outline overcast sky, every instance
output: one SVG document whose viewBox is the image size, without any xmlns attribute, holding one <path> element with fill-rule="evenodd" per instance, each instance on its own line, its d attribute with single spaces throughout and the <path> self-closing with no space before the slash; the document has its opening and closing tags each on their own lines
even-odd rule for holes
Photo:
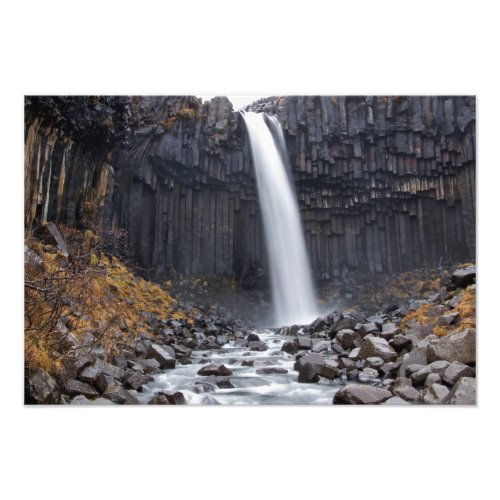
<svg viewBox="0 0 500 500">
<path fill-rule="evenodd" d="M 234 110 L 238 110 L 246 105 L 251 103 L 263 97 L 269 97 L 264 95 L 227 95 L 228 99 L 232 102 Z M 200 95 L 197 97 L 201 97 L 203 101 L 209 100 L 216 95 Z"/>
</svg>

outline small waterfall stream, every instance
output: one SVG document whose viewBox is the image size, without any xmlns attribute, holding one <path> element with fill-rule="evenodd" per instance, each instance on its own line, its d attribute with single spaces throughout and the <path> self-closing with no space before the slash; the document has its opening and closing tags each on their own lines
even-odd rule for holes
<svg viewBox="0 0 500 500">
<path fill-rule="evenodd" d="M 271 277 L 272 294 L 276 326 L 311 323 L 319 315 L 316 304 L 314 290 L 295 191 L 286 166 L 287 155 L 285 142 L 281 126 L 276 118 L 262 113 L 242 112 L 248 131 L 255 168 L 260 205 L 263 217 L 265 237 Z"/>
</svg>

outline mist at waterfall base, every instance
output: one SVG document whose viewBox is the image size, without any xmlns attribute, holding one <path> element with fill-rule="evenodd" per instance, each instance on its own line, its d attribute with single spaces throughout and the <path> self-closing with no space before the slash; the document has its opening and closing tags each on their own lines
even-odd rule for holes
<svg viewBox="0 0 500 500">
<path fill-rule="evenodd" d="M 295 191 L 286 168 L 286 145 L 281 126 L 276 118 L 263 113 L 241 112 L 248 131 L 256 176 L 259 200 L 263 219 L 266 248 L 268 256 L 275 322 L 275 326 L 309 324 L 320 315 L 315 300 L 315 295 Z"/>
</svg>

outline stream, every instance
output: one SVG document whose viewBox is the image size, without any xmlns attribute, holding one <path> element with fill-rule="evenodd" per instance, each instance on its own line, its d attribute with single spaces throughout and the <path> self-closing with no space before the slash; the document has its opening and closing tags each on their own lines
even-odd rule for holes
<svg viewBox="0 0 500 500">
<path fill-rule="evenodd" d="M 147 384 L 147 390 L 136 395 L 142 403 L 147 403 L 155 393 L 161 391 L 172 392 L 179 391 L 183 393 L 188 404 L 202 405 L 212 404 L 236 405 L 240 404 L 289 405 L 331 405 L 333 396 L 342 387 L 337 383 L 298 383 L 298 372 L 294 371 L 295 356 L 281 351 L 282 344 L 293 337 L 278 335 L 267 329 L 254 331 L 268 347 L 267 351 L 249 351 L 245 348 L 236 346 L 232 340 L 218 350 L 206 351 L 192 351 L 193 365 L 177 365 L 176 369 L 166 370 L 154 376 L 154 381 Z M 207 363 L 223 364 L 232 370 L 234 374 L 228 377 L 235 388 L 217 388 L 216 390 L 199 394 L 193 390 L 196 382 L 208 382 L 207 378 L 196 373 Z M 271 366 L 287 369 L 287 374 L 257 374 L 257 369 Z M 254 366 L 242 366 L 242 361 L 254 360 Z"/>
</svg>

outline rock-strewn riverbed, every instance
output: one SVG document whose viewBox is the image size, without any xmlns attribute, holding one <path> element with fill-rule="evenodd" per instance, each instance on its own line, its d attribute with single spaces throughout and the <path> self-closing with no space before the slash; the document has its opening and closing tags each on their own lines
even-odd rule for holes
<svg viewBox="0 0 500 500">
<path fill-rule="evenodd" d="M 46 404 L 277 404 L 433 404 L 476 404 L 475 365 L 475 329 L 461 322 L 460 296 L 475 294 L 475 268 L 456 271 L 448 287 L 453 296 L 444 291 L 402 307 L 393 307 L 372 316 L 334 312 L 318 319 L 309 325 L 257 330 L 241 320 L 230 321 L 218 316 L 199 316 L 189 329 L 187 322 L 154 318 L 155 335 L 140 334 L 133 347 L 125 347 L 110 360 L 105 360 L 103 352 L 90 334 L 64 361 L 58 376 L 54 378 L 39 368 L 30 378 L 27 387 L 26 402 Z M 445 335 L 428 324 L 421 324 L 407 314 L 422 308 L 435 326 L 450 328 Z"/>
</svg>

